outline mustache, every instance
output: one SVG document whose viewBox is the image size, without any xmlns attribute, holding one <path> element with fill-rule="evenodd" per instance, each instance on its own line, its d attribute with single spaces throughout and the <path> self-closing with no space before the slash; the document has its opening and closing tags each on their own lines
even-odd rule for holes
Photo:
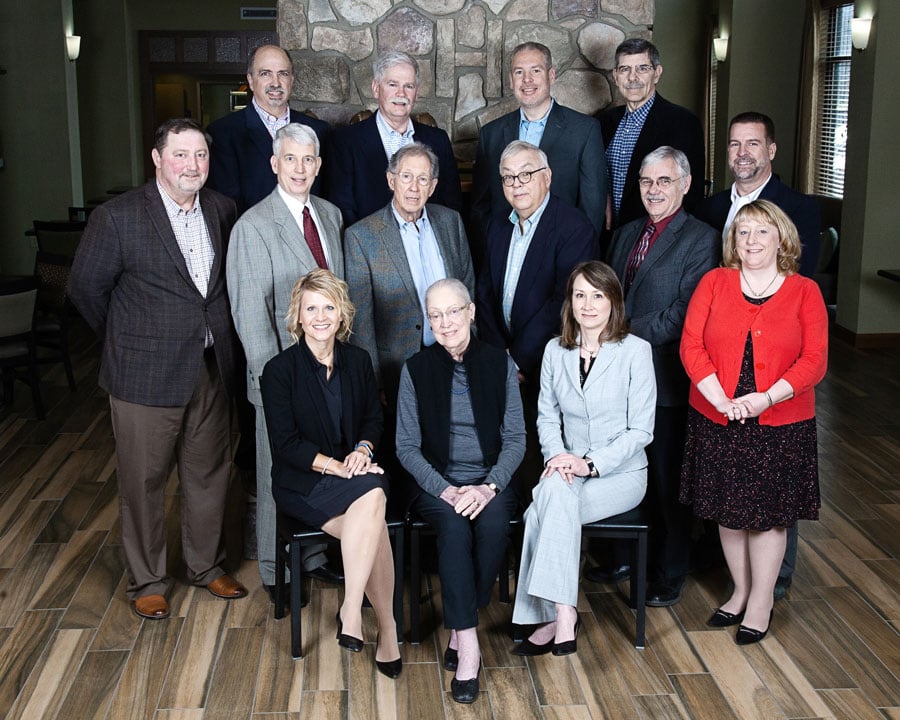
<svg viewBox="0 0 900 720">
<path fill-rule="evenodd" d="M 265 90 L 266 93 L 284 93 L 284 89 L 278 86 L 267 86 Z"/>
<path fill-rule="evenodd" d="M 391 101 L 394 104 L 407 105 L 411 104 L 407 98 L 403 98 L 397 97 L 399 98 L 392 98 Z"/>
<path fill-rule="evenodd" d="M 626 82 L 626 89 L 643 89 L 645 85 L 641 82 L 638 81 Z"/>
</svg>

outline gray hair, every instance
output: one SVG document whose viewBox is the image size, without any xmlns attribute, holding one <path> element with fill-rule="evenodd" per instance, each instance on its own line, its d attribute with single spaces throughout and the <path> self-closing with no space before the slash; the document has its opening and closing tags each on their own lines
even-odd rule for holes
<svg viewBox="0 0 900 720">
<path fill-rule="evenodd" d="M 431 169 L 431 178 L 435 179 L 439 177 L 439 159 L 433 150 L 428 146 L 420 142 L 414 142 L 401 148 L 391 157 L 387 170 L 392 174 L 396 174 L 403 159 L 408 156 L 425 156 L 429 161 Z"/>
<path fill-rule="evenodd" d="M 256 54 L 261 50 L 268 49 L 274 49 L 281 50 L 287 58 L 292 74 L 294 68 L 293 63 L 293 59 L 289 53 L 278 45 L 268 44 L 264 44 L 255 48 L 248 54 L 247 69 L 247 75 L 253 75 L 255 58 Z"/>
<path fill-rule="evenodd" d="M 615 66 L 618 66 L 620 57 L 624 55 L 638 55 L 646 52 L 653 67 L 655 68 L 659 66 L 661 61 L 659 52 L 654 44 L 642 38 L 630 38 L 620 43 L 615 52 Z"/>
<path fill-rule="evenodd" d="M 538 147 L 525 141 L 516 140 L 509 143 L 503 151 L 500 158 L 499 168 L 502 168 L 505 162 L 512 156 L 521 152 L 527 151 L 537 153 L 540 163 L 545 166 L 549 166 L 549 162 L 546 153 Z"/>
<path fill-rule="evenodd" d="M 425 303 L 427 307 L 431 294 L 443 290 L 448 290 L 452 292 L 467 304 L 473 302 L 467 287 L 460 279 L 450 277 L 438 280 L 428 287 L 425 296 Z"/>
<path fill-rule="evenodd" d="M 273 155 L 278 156 L 280 152 L 281 146 L 285 139 L 289 139 L 300 145 L 313 145 L 315 149 L 315 155 L 318 157 L 320 153 L 320 144 L 319 139 L 314 130 L 307 125 L 295 122 L 287 125 L 279 129 L 276 133 L 273 142 Z"/>
<path fill-rule="evenodd" d="M 380 83 L 383 79 L 385 72 L 390 68 L 397 65 L 406 64 L 412 66 L 415 72 L 415 79 L 417 87 L 420 81 L 419 76 L 419 67 L 417 61 L 412 57 L 406 53 L 399 51 L 389 51 L 379 55 L 373 64 L 374 81 Z"/>
<path fill-rule="evenodd" d="M 691 174 L 691 169 L 690 164 L 686 156 L 682 151 L 668 145 L 664 145 L 657 148 L 645 156 L 641 162 L 640 171 L 643 172 L 644 168 L 648 165 L 667 160 L 672 160 L 677 166 L 683 178 Z"/>
</svg>

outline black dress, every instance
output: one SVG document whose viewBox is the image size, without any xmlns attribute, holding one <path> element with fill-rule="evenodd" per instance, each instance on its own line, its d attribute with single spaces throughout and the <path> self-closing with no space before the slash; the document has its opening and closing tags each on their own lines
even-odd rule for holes
<svg viewBox="0 0 900 720">
<path fill-rule="evenodd" d="M 820 501 L 818 480 L 816 418 L 778 426 L 760 425 L 756 417 L 723 425 L 715 423 L 693 408 L 689 408 L 686 444 L 681 478 L 680 501 L 693 506 L 695 516 L 712 520 L 727 528 L 763 531 L 778 527 L 790 527 L 799 519 L 817 520 Z M 735 397 L 755 391 L 753 345 L 748 331 Z M 750 303 L 761 304 L 769 298 L 746 298 Z"/>
</svg>

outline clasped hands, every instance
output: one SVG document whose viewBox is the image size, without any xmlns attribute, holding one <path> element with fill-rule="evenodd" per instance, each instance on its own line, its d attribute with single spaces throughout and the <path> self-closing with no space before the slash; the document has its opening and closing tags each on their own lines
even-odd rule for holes
<svg viewBox="0 0 900 720">
<path fill-rule="evenodd" d="M 376 463 L 372 461 L 368 453 L 360 449 L 349 452 L 343 462 L 333 461 L 328 468 L 328 469 L 338 475 L 349 478 L 367 473 L 378 474 L 383 474 L 385 470 Z"/>
<path fill-rule="evenodd" d="M 564 452 L 556 455 L 548 460 L 541 475 L 541 480 L 550 476 L 557 471 L 565 481 L 571 485 L 575 477 L 587 477 L 590 473 L 590 469 L 585 459 L 574 455 L 570 453 Z"/>
<path fill-rule="evenodd" d="M 484 508 L 495 496 L 495 492 L 486 485 L 466 485 L 458 487 L 452 485 L 443 490 L 439 497 L 453 507 L 456 513 L 471 520 L 478 516 Z"/>
<path fill-rule="evenodd" d="M 747 418 L 757 417 L 770 407 L 769 400 L 764 392 L 754 392 L 732 399 L 726 399 L 719 404 L 716 409 L 720 412 L 730 421 L 737 421 L 743 424 Z"/>
</svg>

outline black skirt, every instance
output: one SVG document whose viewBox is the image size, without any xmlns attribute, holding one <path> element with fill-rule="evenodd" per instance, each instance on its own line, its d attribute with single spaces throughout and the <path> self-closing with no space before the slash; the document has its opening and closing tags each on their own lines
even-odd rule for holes
<svg viewBox="0 0 900 720">
<path fill-rule="evenodd" d="M 307 495 L 279 487 L 273 487 L 273 495 L 279 510 L 309 526 L 320 529 L 329 520 L 344 514 L 352 503 L 375 488 L 381 488 L 387 496 L 390 481 L 385 473 L 380 475 L 368 473 L 350 478 L 345 478 L 334 475 L 325 475 Z"/>
</svg>

